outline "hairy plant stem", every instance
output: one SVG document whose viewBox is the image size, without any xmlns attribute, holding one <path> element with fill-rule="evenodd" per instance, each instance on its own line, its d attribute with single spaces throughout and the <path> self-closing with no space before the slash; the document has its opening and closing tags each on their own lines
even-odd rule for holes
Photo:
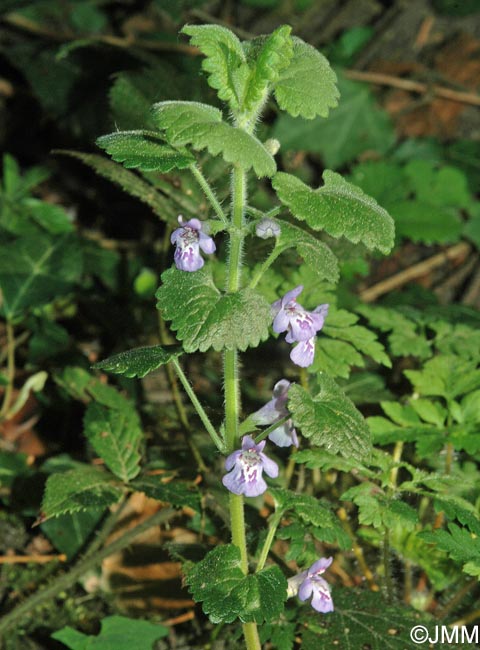
<svg viewBox="0 0 480 650">
<path fill-rule="evenodd" d="M 100 563 L 107 557 L 129 546 L 135 537 L 154 526 L 164 523 L 173 517 L 176 513 L 174 509 L 162 509 L 143 522 L 131 529 L 107 546 L 93 553 L 87 552 L 86 556 L 79 560 L 68 572 L 61 575 L 42 590 L 37 591 L 7 614 L 0 621 L 0 640 L 2 634 L 25 616 L 32 613 L 39 606 L 55 597 L 61 592 L 71 587 L 88 571 Z M 108 517 L 104 526 L 109 526 L 110 521 Z"/>
<path fill-rule="evenodd" d="M 205 195 L 209 201 L 216 214 L 219 218 L 225 225 L 229 225 L 227 218 L 213 190 L 200 169 L 196 164 L 190 165 L 190 170 L 202 189 Z"/>
<path fill-rule="evenodd" d="M 257 572 L 261 571 L 264 567 L 271 547 L 275 536 L 276 531 L 281 520 L 283 513 L 281 510 L 274 513 L 271 518 L 268 531 L 267 536 L 263 545 L 261 553 L 257 564 L 256 571 Z"/>
<path fill-rule="evenodd" d="M 0 412 L 0 420 L 7 416 L 11 401 L 15 376 L 15 344 L 14 329 L 12 324 L 8 319 L 6 322 L 7 348 L 7 380 L 8 382 L 6 387 L 2 405 Z"/>
<path fill-rule="evenodd" d="M 238 292 L 241 287 L 241 278 L 242 256 L 244 235 L 243 226 L 246 201 L 246 176 L 244 170 L 235 165 L 232 176 L 232 213 L 230 229 L 230 245 L 226 291 L 230 293 Z M 224 359 L 225 432 L 226 453 L 231 454 L 239 445 L 239 418 L 241 406 L 240 401 L 238 361 L 238 350 L 225 350 Z M 247 575 L 248 571 L 248 559 L 245 528 L 243 496 L 230 493 L 229 502 L 232 543 L 238 547 L 240 551 L 242 572 Z M 244 623 L 242 627 L 247 650 L 261 650 L 256 623 Z"/>
<path fill-rule="evenodd" d="M 190 399 L 206 430 L 221 453 L 225 453 L 225 444 L 216 431 L 213 425 L 198 399 L 194 391 L 182 369 L 177 359 L 172 359 L 170 363 L 172 364 L 182 385 Z"/>
</svg>

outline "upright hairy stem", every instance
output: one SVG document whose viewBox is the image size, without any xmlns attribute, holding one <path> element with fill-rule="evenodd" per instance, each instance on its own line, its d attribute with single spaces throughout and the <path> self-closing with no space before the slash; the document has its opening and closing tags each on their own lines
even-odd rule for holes
<svg viewBox="0 0 480 650">
<path fill-rule="evenodd" d="M 242 169 L 234 167 L 232 178 L 232 214 L 230 236 L 230 248 L 226 291 L 230 293 L 239 292 L 241 285 L 241 269 L 244 234 L 243 229 L 243 224 L 246 201 L 246 175 Z M 228 455 L 235 450 L 239 445 L 238 426 L 240 407 L 239 376 L 238 369 L 238 353 L 236 349 L 225 351 L 224 364 L 225 420 L 225 440 Z M 248 573 L 248 560 L 245 531 L 243 497 L 231 493 L 229 502 L 232 538 L 232 543 L 240 549 L 241 559 L 241 568 L 245 575 Z M 243 630 L 247 650 L 260 650 L 260 644 L 256 623 L 243 623 Z"/>
</svg>

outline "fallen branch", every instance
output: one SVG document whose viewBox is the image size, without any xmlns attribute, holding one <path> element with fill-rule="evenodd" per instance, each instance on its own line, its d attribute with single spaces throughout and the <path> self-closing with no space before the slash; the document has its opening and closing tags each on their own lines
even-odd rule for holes
<svg viewBox="0 0 480 650">
<path fill-rule="evenodd" d="M 423 94 L 430 93 L 436 97 L 448 100 L 478 106 L 480 106 L 480 95 L 470 92 L 458 91 L 441 86 L 414 81 L 382 73 L 370 72 L 364 72 L 356 70 L 345 70 L 344 74 L 348 79 L 362 81 L 379 85 L 383 85 Z"/>
<path fill-rule="evenodd" d="M 453 260 L 467 255 L 471 251 L 471 247 L 467 242 L 462 242 L 447 249 L 388 278 L 360 292 L 361 299 L 366 302 L 372 302 L 380 296 L 393 290 L 401 287 L 413 280 L 423 276 L 433 269 L 443 265 L 447 261 Z"/>
</svg>

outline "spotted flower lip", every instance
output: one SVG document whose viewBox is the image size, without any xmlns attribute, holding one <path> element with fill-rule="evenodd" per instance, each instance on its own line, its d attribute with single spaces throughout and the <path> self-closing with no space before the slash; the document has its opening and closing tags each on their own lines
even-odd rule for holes
<svg viewBox="0 0 480 650">
<path fill-rule="evenodd" d="M 263 471 L 272 478 L 276 478 L 279 472 L 278 465 L 263 452 L 266 442 L 264 441 L 256 444 L 252 437 L 247 435 L 243 437 L 241 449 L 234 452 L 227 457 L 225 463 L 225 467 L 228 472 L 222 479 L 223 485 L 231 492 L 238 495 L 243 494 L 248 497 L 255 497 L 264 493 L 268 487 L 262 476 Z"/>
<path fill-rule="evenodd" d="M 287 332 L 285 340 L 289 343 L 305 341 L 312 339 L 323 326 L 325 318 L 328 312 L 328 304 L 321 305 L 312 312 L 307 311 L 300 305 L 296 301 L 297 296 L 303 291 L 303 286 L 300 285 L 288 292 L 280 299 L 272 303 L 273 329 L 276 333 Z"/>
<path fill-rule="evenodd" d="M 288 398 L 288 391 L 291 384 L 287 379 L 282 379 L 275 384 L 272 399 L 261 408 L 250 416 L 251 421 L 255 424 L 262 425 L 270 425 L 290 415 L 286 405 Z M 285 447 L 293 445 L 298 447 L 298 438 L 292 420 L 288 419 L 268 434 L 268 438 L 278 446 Z"/>
<path fill-rule="evenodd" d="M 174 261 L 177 268 L 182 271 L 193 272 L 203 267 L 204 261 L 200 253 L 200 249 L 207 254 L 213 253 L 216 249 L 215 243 L 211 237 L 202 232 L 202 222 L 194 217 L 185 223 L 181 214 L 178 218 L 180 227 L 174 230 L 171 236 L 171 243 L 176 246 L 174 257 Z"/>
<path fill-rule="evenodd" d="M 322 558 L 317 561 L 305 572 L 296 577 L 298 583 L 300 575 L 303 579 L 298 588 L 298 596 L 301 601 L 305 601 L 311 598 L 311 605 L 317 611 L 323 613 L 327 613 L 334 610 L 333 601 L 330 592 L 330 587 L 324 578 L 320 577 L 331 564 L 334 558 Z"/>
</svg>

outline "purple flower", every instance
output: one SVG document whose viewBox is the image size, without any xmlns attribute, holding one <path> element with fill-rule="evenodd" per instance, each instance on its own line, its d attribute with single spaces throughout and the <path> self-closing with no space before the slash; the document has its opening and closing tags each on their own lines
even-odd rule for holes
<svg viewBox="0 0 480 650">
<path fill-rule="evenodd" d="M 283 379 L 275 384 L 273 391 L 273 398 L 260 409 L 251 415 L 250 418 L 254 424 L 263 425 L 268 425 L 273 424 L 289 415 L 289 411 L 286 407 L 286 403 L 288 398 L 288 391 L 291 384 L 288 380 Z M 288 419 L 271 432 L 268 437 L 272 442 L 281 447 L 285 447 L 293 445 L 298 447 L 298 438 L 292 420 Z"/>
<path fill-rule="evenodd" d="M 295 577 L 297 584 L 300 582 L 299 577 L 304 578 L 299 585 L 298 592 L 298 596 L 301 601 L 305 601 L 312 597 L 311 604 L 316 611 L 323 613 L 333 611 L 334 607 L 330 592 L 330 588 L 325 579 L 321 577 L 327 568 L 331 565 L 333 558 L 322 558 L 316 562 L 305 572 Z M 292 584 L 290 591 L 294 589 L 296 585 Z"/>
<path fill-rule="evenodd" d="M 281 233 L 281 228 L 277 222 L 269 218 L 264 218 L 256 225 L 256 235 L 262 239 L 266 239 L 272 237 L 278 237 Z"/>
<path fill-rule="evenodd" d="M 262 476 L 263 469 L 271 478 L 276 478 L 279 472 L 277 464 L 266 456 L 263 452 L 265 441 L 255 444 L 255 441 L 248 435 L 243 437 L 242 444 L 242 449 L 234 452 L 228 456 L 225 462 L 225 468 L 229 473 L 224 476 L 222 480 L 223 485 L 233 493 L 238 495 L 243 494 L 248 497 L 253 497 L 258 496 L 266 491 L 267 486 Z"/>
<path fill-rule="evenodd" d="M 204 261 L 199 251 L 200 247 L 204 253 L 211 254 L 217 249 L 212 238 L 202 232 L 202 224 L 199 219 L 194 218 L 184 223 L 180 214 L 178 221 L 181 227 L 174 230 L 171 236 L 171 243 L 176 245 L 174 260 L 177 268 L 184 271 L 193 272 L 203 267 Z"/>
<path fill-rule="evenodd" d="M 309 312 L 296 302 L 296 297 L 303 291 L 303 285 L 299 286 L 286 293 L 284 297 L 276 301 L 272 305 L 272 311 L 274 318 L 273 325 L 273 329 L 277 334 L 287 330 L 286 341 L 290 343 L 310 340 L 323 326 L 325 318 L 328 312 L 328 305 L 324 304 L 316 308 L 313 312 Z"/>
<path fill-rule="evenodd" d="M 292 350 L 290 354 L 290 359 L 297 365 L 301 367 L 308 367 L 313 363 L 315 350 L 315 336 L 305 341 L 299 342 Z"/>
<path fill-rule="evenodd" d="M 297 346 L 291 351 L 290 358 L 295 364 L 301 367 L 307 367 L 313 363 L 315 348 L 315 337 L 317 332 L 322 329 L 329 308 L 329 304 L 323 304 L 314 309 L 313 312 L 309 312 L 296 302 L 296 298 L 303 291 L 303 285 L 299 286 L 286 293 L 284 297 L 272 303 L 273 328 L 276 333 L 287 331 L 285 340 L 289 343 L 298 342 Z"/>
</svg>

